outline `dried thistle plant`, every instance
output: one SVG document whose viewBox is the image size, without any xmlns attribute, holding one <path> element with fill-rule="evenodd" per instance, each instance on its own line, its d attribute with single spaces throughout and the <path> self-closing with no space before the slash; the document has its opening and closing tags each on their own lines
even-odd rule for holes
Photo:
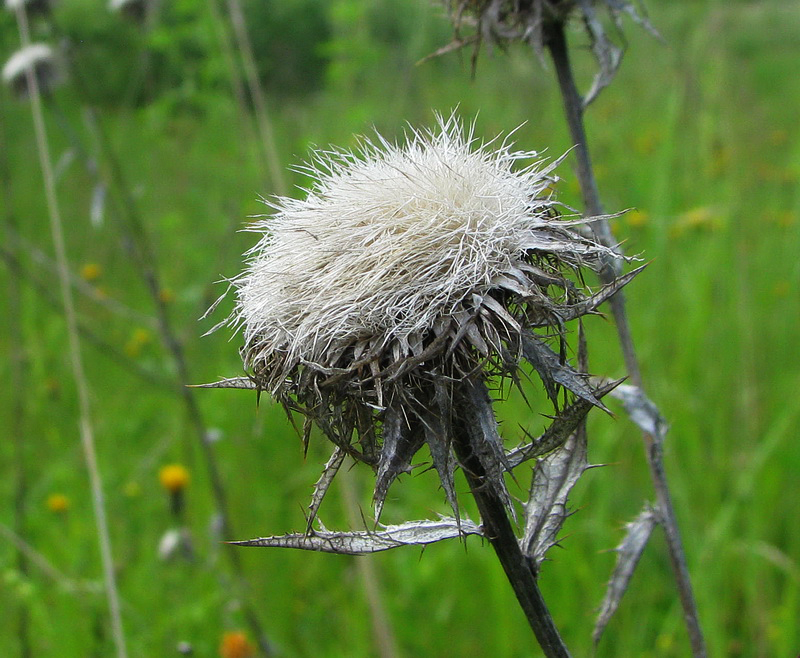
<svg viewBox="0 0 800 658">
<path fill-rule="evenodd" d="M 563 647 L 546 610 L 530 611 L 537 569 L 564 521 L 568 491 L 586 467 L 585 439 L 577 432 L 586 413 L 613 385 L 597 391 L 566 359 L 566 323 L 591 313 L 638 272 L 634 271 L 591 294 L 583 283 L 582 271 L 598 269 L 615 252 L 580 235 L 574 228 L 585 220 L 562 216 L 552 190 L 557 162 L 546 163 L 537 153 L 514 151 L 508 139 L 482 143 L 452 115 L 432 131 L 411 131 L 403 145 L 363 139 L 359 151 L 317 151 L 303 169 L 314 180 L 303 200 L 280 197 L 270 202 L 273 212 L 251 227 L 263 237 L 249 253 L 247 270 L 233 282 L 238 302 L 228 323 L 243 331 L 242 357 L 250 376 L 209 385 L 266 390 L 290 412 L 303 414 L 306 446 L 314 424 L 336 446 L 313 495 L 305 533 L 239 543 L 361 554 L 408 544 L 424 544 L 459 535 L 482 534 L 492 542 L 543 647 Z M 410 471 L 415 454 L 426 444 L 454 518 L 411 522 L 371 532 L 333 533 L 313 525 L 320 503 L 347 454 L 375 470 L 374 517 L 379 520 L 388 489 L 400 473 Z M 558 413 L 543 436 L 507 451 L 497 428 L 488 387 L 504 379 L 521 386 L 520 365 L 525 359 L 534 367 Z M 549 453 L 536 468 L 522 541 L 516 539 L 509 520 L 515 513 L 504 476 L 523 462 Z M 463 470 L 482 515 L 480 528 L 460 515 L 453 477 L 457 465 Z"/>
<path fill-rule="evenodd" d="M 620 65 L 626 45 L 622 22 L 625 15 L 660 40 L 660 35 L 650 22 L 639 0 L 447 0 L 455 33 L 452 42 L 434 53 L 430 58 L 469 46 L 473 47 L 472 66 L 474 75 L 481 44 L 504 47 L 514 41 L 530 45 L 541 61 L 546 50 L 553 63 L 563 103 L 565 117 L 574 146 L 577 174 L 586 217 L 595 217 L 586 228 L 598 242 L 618 252 L 617 242 L 604 213 L 591 161 L 583 119 L 587 107 L 613 79 Z M 668 426 L 656 406 L 645 394 L 638 359 L 629 325 L 623 292 L 610 298 L 611 312 L 614 318 L 625 364 L 633 386 L 616 391 L 631 419 L 640 427 L 658 506 L 651 515 L 647 504 L 640 518 L 655 519 L 664 529 L 671 565 L 683 611 L 693 655 L 702 658 L 707 654 L 682 541 L 663 462 L 663 444 Z M 595 646 L 624 593 L 636 563 L 650 535 L 639 531 L 642 523 L 638 520 L 629 525 L 628 534 L 621 547 L 635 546 L 636 550 L 619 550 L 617 566 L 609 582 L 605 599 L 593 633 Z M 599 69 L 586 93 L 580 93 L 574 76 L 566 30 L 574 18 L 582 23 Z M 619 260 L 607 259 L 600 270 L 600 280 L 609 285 L 620 275 Z M 473 31 L 465 37 L 462 32 L 465 27 Z"/>
<path fill-rule="evenodd" d="M 591 87 L 584 97 L 584 102 L 587 106 L 612 80 L 619 67 L 626 44 L 622 27 L 622 18 L 626 16 L 658 38 L 658 33 L 650 22 L 641 3 L 628 0 L 448 0 L 447 3 L 455 31 L 454 40 L 431 56 L 436 56 L 468 46 L 473 47 L 472 64 L 474 74 L 481 45 L 504 47 L 512 42 L 524 42 L 531 46 L 542 60 L 553 26 L 561 26 L 574 17 L 581 21 L 590 40 L 590 45 L 598 65 L 598 69 Z M 603 14 L 610 20 L 613 36 L 609 34 Z"/>
</svg>

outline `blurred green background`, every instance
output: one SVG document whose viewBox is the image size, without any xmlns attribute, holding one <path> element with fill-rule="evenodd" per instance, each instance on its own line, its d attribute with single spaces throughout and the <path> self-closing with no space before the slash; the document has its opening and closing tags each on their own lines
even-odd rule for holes
<svg viewBox="0 0 800 658">
<path fill-rule="evenodd" d="M 521 45 L 481 54 L 473 80 L 469 51 L 415 64 L 452 38 L 445 10 L 424 0 L 247 0 L 242 7 L 286 189 L 271 172 L 255 116 L 260 103 L 243 82 L 240 47 L 224 3 L 167 1 L 145 26 L 126 19 L 95 0 L 60 3 L 50 19 L 32 19 L 34 39 L 63 47 L 71 69 L 44 108 L 76 295 L 126 636 L 131 656 L 177 656 L 179 642 L 189 643 L 197 656 L 215 656 L 234 631 L 256 643 L 246 610 L 253 609 L 277 654 L 287 656 L 531 656 L 539 651 L 490 548 L 472 539 L 360 558 L 240 548 L 241 580 L 225 553 L 200 430 L 207 432 L 237 540 L 303 529 L 303 511 L 330 447 L 318 436 L 304 460 L 301 442 L 280 409 L 243 391 L 194 391 L 203 428 L 176 384 L 182 377 L 155 319 L 162 303 L 185 352 L 191 382 L 241 375 L 237 338 L 227 330 L 201 336 L 231 310 L 230 298 L 207 320 L 197 321 L 241 267 L 241 255 L 256 238 L 241 230 L 249 216 L 267 212 L 258 198 L 308 183 L 289 168 L 305 159 L 310 146 L 353 146 L 356 133 L 401 137 L 406 125 L 433 125 L 435 111 L 477 118 L 476 134 L 489 138 L 515 128 L 517 146 L 557 156 L 570 147 L 552 70 Z M 626 21 L 627 50 L 619 75 L 587 112 L 587 128 L 603 200 L 610 211 L 636 208 L 613 222 L 626 251 L 653 262 L 628 288 L 629 310 L 648 392 L 671 424 L 665 455 L 704 629 L 713 656 L 791 656 L 800 651 L 800 533 L 798 529 L 800 249 L 800 7 L 793 1 L 650 0 L 646 7 L 665 44 Z M 69 363 L 30 105 L 0 93 L 0 149 L 3 313 L 0 323 L 0 525 L 0 654 L 9 656 L 111 656 L 112 652 L 89 487 L 77 430 L 77 400 Z M 624 528 L 653 494 L 638 432 L 621 412 L 615 420 L 597 413 L 590 420 L 590 460 L 608 466 L 587 472 L 570 497 L 575 511 L 542 573 L 541 586 L 567 643 L 578 657 L 591 654 L 591 626 Z M 686 656 L 689 651 L 662 535 L 656 530 L 631 585 L 598 650 L 598 656 Z M 448 511 L 433 473 L 409 476 L 394 485 L 385 512 L 389 523 Z M 356 467 L 327 499 L 320 516 L 329 528 L 362 527 L 357 508 L 369 509 L 371 473 Z M 592 371 L 615 378 L 625 375 L 611 320 L 589 320 Z M 159 301 L 155 303 L 130 252 L 129 218 L 139 218 L 153 248 Z M 499 408 L 510 445 L 540 426 L 546 406 L 529 410 L 515 397 Z M 159 475 L 171 463 L 187 469 L 179 514 Z M 577 24 L 570 34 L 582 84 L 588 83 L 595 67 Z M 6 59 L 20 44 L 13 13 L 0 16 L 0 54 Z M 165 560 L 158 548 L 166 532 L 185 526 L 184 547 Z M 561 200 L 580 207 L 570 159 L 561 170 Z M 379 611 L 386 613 L 380 633 L 372 627 Z"/>
</svg>

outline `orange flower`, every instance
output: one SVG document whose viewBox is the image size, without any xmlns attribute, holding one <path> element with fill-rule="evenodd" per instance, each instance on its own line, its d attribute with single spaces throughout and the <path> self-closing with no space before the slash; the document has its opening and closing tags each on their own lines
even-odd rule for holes
<svg viewBox="0 0 800 658">
<path fill-rule="evenodd" d="M 255 655 L 255 648 L 249 641 L 243 631 L 228 631 L 224 633 L 219 649 L 220 656 L 223 658 L 246 658 Z"/>
<path fill-rule="evenodd" d="M 190 479 L 188 470 L 183 465 L 177 464 L 171 464 L 162 467 L 159 472 L 159 480 L 162 487 L 172 494 L 182 491 L 188 484 Z"/>
<path fill-rule="evenodd" d="M 46 505 L 48 509 L 55 514 L 64 514 L 69 510 L 70 504 L 69 498 L 65 495 L 60 493 L 54 493 L 47 497 Z"/>
</svg>

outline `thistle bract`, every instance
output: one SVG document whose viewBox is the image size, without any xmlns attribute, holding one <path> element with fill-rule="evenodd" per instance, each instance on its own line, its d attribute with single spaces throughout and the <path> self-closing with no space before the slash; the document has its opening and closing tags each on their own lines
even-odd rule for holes
<svg viewBox="0 0 800 658">
<path fill-rule="evenodd" d="M 270 202 L 273 211 L 250 228 L 264 235 L 250 252 L 247 270 L 235 281 L 237 304 L 231 322 L 244 330 L 243 363 L 258 388 L 268 391 L 289 410 L 298 411 L 317 424 L 341 452 L 373 466 L 377 474 L 375 502 L 379 514 L 388 487 L 400 472 L 408 471 L 414 455 L 426 442 L 451 504 L 455 507 L 450 440 L 455 426 L 469 418 L 478 427 L 491 416 L 491 405 L 482 383 L 490 376 L 514 376 L 522 356 L 533 362 L 554 400 L 560 383 L 592 397 L 579 377 L 563 377 L 564 361 L 544 344 L 544 339 L 562 335 L 565 322 L 594 310 L 600 298 L 587 298 L 580 283 L 581 267 L 595 268 L 610 251 L 573 231 L 578 219 L 562 220 L 552 193 L 554 163 L 547 164 L 537 153 L 514 151 L 508 140 L 481 143 L 452 116 L 430 132 L 410 131 L 404 144 L 393 144 L 381 138 L 363 141 L 359 151 L 317 151 L 304 169 L 314 180 L 304 199 L 277 198 Z M 505 456 L 496 431 L 484 442 L 488 470 L 501 473 Z"/>
</svg>

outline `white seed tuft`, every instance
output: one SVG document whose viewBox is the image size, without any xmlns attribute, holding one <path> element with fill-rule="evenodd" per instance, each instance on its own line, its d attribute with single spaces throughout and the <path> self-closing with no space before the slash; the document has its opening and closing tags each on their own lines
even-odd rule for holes
<svg viewBox="0 0 800 658">
<path fill-rule="evenodd" d="M 279 197 L 270 203 L 275 212 L 253 225 L 251 230 L 265 234 L 249 254 L 248 270 L 236 281 L 238 300 L 233 322 L 243 327 L 248 365 L 256 367 L 276 353 L 284 355 L 284 372 L 300 363 L 330 365 L 328 355 L 360 341 L 370 340 L 399 346 L 398 358 L 409 355 L 414 338 L 434 329 L 439 318 L 452 316 L 466 299 L 488 292 L 500 277 L 514 271 L 524 254 L 536 251 L 556 255 L 574 264 L 598 248 L 562 231 L 567 222 L 554 220 L 550 190 L 555 162 L 545 166 L 537 153 L 512 151 L 509 142 L 482 144 L 454 118 L 440 119 L 438 132 L 411 132 L 404 145 L 393 145 L 379 136 L 376 141 L 364 140 L 359 152 L 317 151 L 303 169 L 315 179 L 304 200 Z"/>
</svg>

